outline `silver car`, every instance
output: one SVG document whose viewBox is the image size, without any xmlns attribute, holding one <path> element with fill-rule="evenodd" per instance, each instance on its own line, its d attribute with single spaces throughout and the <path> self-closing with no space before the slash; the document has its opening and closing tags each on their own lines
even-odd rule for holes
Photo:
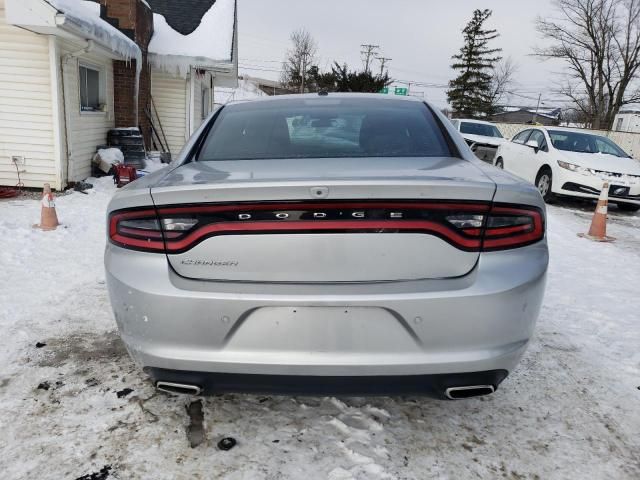
<svg viewBox="0 0 640 480">
<path fill-rule="evenodd" d="M 159 390 L 194 394 L 233 391 L 324 394 L 423 394 L 453 399 L 492 393 L 514 368 L 532 336 L 544 292 L 548 260 L 544 203 L 535 187 L 477 159 L 454 128 L 436 108 L 416 99 L 397 99 L 374 94 L 323 94 L 286 96 L 226 105 L 213 114 L 193 136 L 174 163 L 125 187 L 114 196 L 108 208 L 108 238 L 105 261 L 110 298 L 121 336 L 131 355 L 151 377 Z"/>
</svg>

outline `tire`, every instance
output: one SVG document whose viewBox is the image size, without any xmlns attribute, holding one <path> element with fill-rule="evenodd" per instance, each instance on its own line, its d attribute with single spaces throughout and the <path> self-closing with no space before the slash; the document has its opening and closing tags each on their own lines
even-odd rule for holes
<svg viewBox="0 0 640 480">
<path fill-rule="evenodd" d="M 553 177 L 551 169 L 547 167 L 543 167 L 539 172 L 536 178 L 535 186 L 541 194 L 543 198 L 546 203 L 553 203 L 555 200 L 555 196 L 552 191 Z"/>
<path fill-rule="evenodd" d="M 504 162 L 501 156 L 496 160 L 495 165 L 496 167 L 500 169 L 504 169 Z"/>
<path fill-rule="evenodd" d="M 640 205 L 629 204 L 623 203 L 617 203 L 617 207 L 622 211 L 632 212 L 636 212 L 640 209 Z"/>
</svg>

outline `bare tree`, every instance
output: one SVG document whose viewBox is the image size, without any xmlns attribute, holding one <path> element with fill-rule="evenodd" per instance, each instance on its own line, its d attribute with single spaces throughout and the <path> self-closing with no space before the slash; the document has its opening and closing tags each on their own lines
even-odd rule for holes
<svg viewBox="0 0 640 480">
<path fill-rule="evenodd" d="M 308 89 L 310 80 L 312 79 L 312 67 L 316 63 L 317 46 L 316 42 L 308 31 L 303 28 L 292 33 L 290 37 L 292 44 L 291 48 L 287 52 L 281 77 L 281 82 L 285 88 L 303 93 Z"/>
<path fill-rule="evenodd" d="M 489 94 L 489 100 L 491 107 L 491 112 L 496 113 L 500 110 L 500 106 L 514 85 L 514 77 L 517 72 L 518 67 L 511 57 L 501 60 L 496 64 L 494 66 L 491 81 L 491 88 Z"/>
<path fill-rule="evenodd" d="M 554 0 L 560 14 L 559 18 L 537 19 L 537 29 L 543 36 L 552 41 L 552 46 L 536 50 L 536 54 L 547 59 L 554 58 L 562 60 L 568 64 L 569 72 L 559 92 L 572 100 L 578 109 L 588 117 L 593 128 L 610 128 L 615 116 L 624 105 L 640 101 L 640 91 L 632 85 L 640 66 L 640 0 Z"/>
</svg>

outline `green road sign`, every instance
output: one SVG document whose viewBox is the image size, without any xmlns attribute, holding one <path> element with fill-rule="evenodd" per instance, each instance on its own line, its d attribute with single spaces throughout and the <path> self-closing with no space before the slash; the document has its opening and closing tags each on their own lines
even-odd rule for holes
<svg viewBox="0 0 640 480">
<path fill-rule="evenodd" d="M 379 92 L 379 93 L 384 94 L 388 94 L 389 92 L 389 88 L 387 87 L 382 88 Z"/>
<path fill-rule="evenodd" d="M 408 89 L 404 87 L 395 87 L 394 93 L 395 95 L 406 96 L 408 95 Z"/>
</svg>

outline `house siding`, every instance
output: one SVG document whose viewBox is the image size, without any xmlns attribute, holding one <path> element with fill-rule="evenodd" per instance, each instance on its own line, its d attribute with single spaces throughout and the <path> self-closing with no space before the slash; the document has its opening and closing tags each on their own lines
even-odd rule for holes
<svg viewBox="0 0 640 480">
<path fill-rule="evenodd" d="M 51 84 L 51 69 L 49 53 L 49 41 L 47 36 L 35 34 L 6 24 L 4 6 L 4 0 L 0 0 L 0 185 L 14 186 L 18 181 L 16 168 L 11 159 L 12 155 L 24 157 L 24 165 L 19 165 L 21 180 L 26 187 L 41 187 L 45 183 L 50 183 L 55 188 L 61 187 L 55 159 L 54 118 Z"/>
<path fill-rule="evenodd" d="M 156 110 L 163 130 L 173 157 L 175 159 L 187 140 L 187 106 L 189 102 L 188 93 L 189 83 L 188 79 L 172 76 L 168 74 L 153 70 L 151 81 L 151 92 Z M 159 125 L 155 125 L 156 129 L 159 133 Z"/>
<path fill-rule="evenodd" d="M 63 175 L 71 182 L 83 180 L 91 175 L 91 162 L 98 145 L 106 144 L 108 130 L 114 127 L 113 76 L 113 61 L 106 57 L 89 52 L 80 56 L 63 60 L 62 70 L 64 82 L 64 93 L 68 149 L 67 156 L 63 156 Z M 104 74 L 106 112 L 80 112 L 79 75 L 79 66 L 83 63 L 98 67 Z M 66 41 L 60 41 L 59 46 L 60 56 L 78 51 L 84 46 Z M 68 177 L 66 172 L 68 155 Z"/>
</svg>

